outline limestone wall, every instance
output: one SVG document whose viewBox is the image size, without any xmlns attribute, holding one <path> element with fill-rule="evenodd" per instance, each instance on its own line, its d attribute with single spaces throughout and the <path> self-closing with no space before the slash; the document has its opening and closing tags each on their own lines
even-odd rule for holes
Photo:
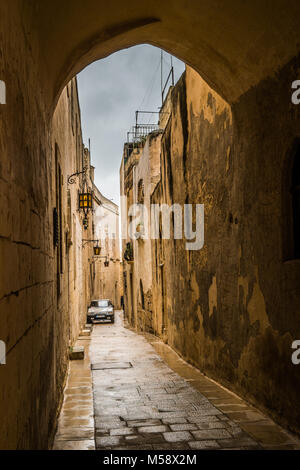
<svg viewBox="0 0 300 470">
<path fill-rule="evenodd" d="M 284 261 L 284 234 L 290 229 L 283 216 L 285 201 L 289 189 L 285 186 L 289 155 L 299 128 L 299 111 L 291 105 L 288 93 L 284 94 L 283 87 L 288 90 L 296 62 L 289 65 L 275 78 L 262 83 L 259 87 L 243 96 L 231 109 L 190 67 L 172 92 L 172 115 L 162 140 L 162 177 L 152 196 L 152 202 L 205 204 L 205 245 L 200 251 L 185 251 L 185 240 L 158 240 L 152 242 L 154 330 L 185 358 L 209 375 L 266 409 L 284 424 L 299 430 L 299 414 L 297 410 L 297 391 L 300 387 L 298 371 L 291 361 L 291 342 L 300 336 L 300 315 L 299 260 Z M 276 100 L 276 96 L 281 96 L 280 104 Z"/>
<path fill-rule="evenodd" d="M 126 145 L 124 147 L 123 156 L 120 168 L 120 185 L 121 207 L 121 226 L 122 248 L 122 279 L 123 287 L 124 309 L 125 316 L 131 325 L 131 326 L 136 327 L 137 323 L 137 317 L 136 298 L 137 300 L 136 284 L 134 281 L 134 262 L 126 260 L 124 256 L 128 244 L 131 244 L 133 251 L 133 245 L 128 233 L 128 227 L 130 220 L 128 213 L 129 208 L 133 205 L 134 201 L 133 170 L 136 163 L 138 163 L 142 150 L 142 148 L 136 148 L 130 153 Z"/>
<path fill-rule="evenodd" d="M 150 202 L 150 198 L 151 192 L 160 175 L 160 150 L 161 134 L 153 133 L 148 136 L 140 156 L 138 163 L 134 169 L 133 176 L 133 203 L 144 205 L 143 214 L 137 213 L 136 221 L 139 238 L 133 239 L 134 263 L 134 289 L 136 293 L 135 302 L 135 309 L 137 313 L 137 325 L 140 330 L 153 332 L 152 325 L 152 318 L 153 312 L 152 305 L 153 301 L 152 290 L 152 270 L 150 261 L 151 259 L 150 219 L 151 215 Z"/>
<path fill-rule="evenodd" d="M 95 193 L 95 199 L 96 211 L 94 216 L 95 232 L 95 239 L 99 240 L 99 245 L 101 248 L 100 257 L 95 259 L 95 287 L 93 295 L 95 299 L 110 299 L 116 309 L 120 309 L 120 251 L 119 228 L 119 213 L 118 206 L 108 199 L 104 197 L 96 187 L 94 187 Z M 109 266 L 105 266 L 105 261 L 109 262 Z"/>
<path fill-rule="evenodd" d="M 82 254 L 82 223 L 77 210 L 77 195 L 78 183 L 68 187 L 67 176 L 81 169 L 83 148 L 77 92 L 75 79 L 63 92 L 51 122 L 47 121 L 37 77 L 32 73 L 33 67 L 16 72 L 14 62 L 10 60 L 15 51 L 9 51 L 10 47 L 18 48 L 22 56 L 26 42 L 19 27 L 19 35 L 12 31 L 18 27 L 17 19 L 9 30 L 14 37 L 6 34 L 7 57 L 2 76 L 8 84 L 7 104 L 1 108 L 0 140 L 1 144 L 0 176 L 1 180 L 0 225 L 0 319 L 0 339 L 5 341 L 7 350 L 6 365 L 0 367 L 0 448 L 5 449 L 47 448 L 51 441 L 55 426 L 58 408 L 61 400 L 67 366 L 69 346 L 73 344 L 85 320 L 87 300 L 90 296 L 88 254 Z M 59 248 L 54 245 L 53 214 L 54 207 L 59 211 Z"/>
<path fill-rule="evenodd" d="M 0 177 L 1 181 L 0 206 L 0 337 L 6 344 L 7 350 L 6 365 L 0 367 L 0 449 L 29 448 L 45 448 L 48 444 L 49 435 L 54 424 L 66 367 L 66 350 L 60 347 L 59 337 L 66 334 L 66 325 L 57 311 L 54 295 L 55 286 L 52 217 L 52 168 L 51 135 L 46 125 L 46 116 L 34 58 L 28 51 L 28 46 L 17 2 L 1 5 L 1 51 L 0 64 L 1 78 L 7 85 L 6 104 L 0 106 Z M 39 54 L 33 33 L 31 54 Z M 27 67 L 21 67 L 22 58 L 28 54 Z"/>
</svg>

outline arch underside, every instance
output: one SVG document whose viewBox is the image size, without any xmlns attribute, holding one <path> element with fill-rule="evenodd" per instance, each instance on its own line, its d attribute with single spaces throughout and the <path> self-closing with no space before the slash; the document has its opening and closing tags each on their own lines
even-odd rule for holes
<svg viewBox="0 0 300 470">
<path fill-rule="evenodd" d="M 300 48 L 300 30 L 296 22 L 300 15 L 300 3 L 295 0 L 288 2 L 281 0 L 270 2 L 255 0 L 244 2 L 237 0 L 202 0 L 185 2 L 166 0 L 162 2 L 158 0 L 148 1 L 133 0 L 129 3 L 119 0 L 104 3 L 98 0 L 63 0 L 55 0 L 44 2 L 35 2 L 37 9 L 31 9 L 31 4 L 26 7 L 35 27 L 40 52 L 43 81 L 47 84 L 49 103 L 53 108 L 62 89 L 72 77 L 90 63 L 121 49 L 143 43 L 147 43 L 160 47 L 176 56 L 198 71 L 208 84 L 229 102 L 235 102 L 244 93 L 263 79 L 272 75 L 297 54 Z"/>
</svg>

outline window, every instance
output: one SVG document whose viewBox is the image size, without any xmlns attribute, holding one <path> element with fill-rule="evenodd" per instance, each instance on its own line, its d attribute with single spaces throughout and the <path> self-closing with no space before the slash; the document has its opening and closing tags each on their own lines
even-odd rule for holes
<svg viewBox="0 0 300 470">
<path fill-rule="evenodd" d="M 124 296 L 127 296 L 127 274 L 125 270 L 123 273 L 123 280 L 124 292 Z"/>
<path fill-rule="evenodd" d="M 104 308 L 110 306 L 110 302 L 107 300 L 101 300 L 99 301 L 91 301 L 91 302 L 90 306 L 93 307 Z"/>
<path fill-rule="evenodd" d="M 142 179 L 140 179 L 138 183 L 138 193 L 137 197 L 139 205 L 140 204 L 144 204 L 144 184 Z"/>
<path fill-rule="evenodd" d="M 144 297 L 143 284 L 141 278 L 140 280 L 140 290 L 141 302 L 142 308 L 144 311 L 145 307 L 145 301 Z"/>
<path fill-rule="evenodd" d="M 61 168 L 59 163 L 60 159 L 60 155 L 58 146 L 59 145 L 55 144 L 55 177 L 56 199 L 56 205 L 53 212 L 54 232 L 54 246 L 56 247 L 57 253 L 56 252 L 57 258 L 57 297 L 59 297 L 61 293 L 61 275 L 63 272 L 63 241 L 62 212 L 62 177 Z"/>
</svg>

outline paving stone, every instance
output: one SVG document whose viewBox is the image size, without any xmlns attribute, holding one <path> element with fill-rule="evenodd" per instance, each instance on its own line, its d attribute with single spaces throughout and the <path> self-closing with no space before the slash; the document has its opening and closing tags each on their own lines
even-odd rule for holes
<svg viewBox="0 0 300 470">
<path fill-rule="evenodd" d="M 111 429 L 110 431 L 110 435 L 112 436 L 116 436 L 129 435 L 134 433 L 134 429 L 132 428 L 125 427 L 121 427 L 116 429 Z"/>
<path fill-rule="evenodd" d="M 185 431 L 196 430 L 198 429 L 196 425 L 192 423 L 187 423 L 185 424 L 170 424 L 170 427 L 172 431 Z"/>
<path fill-rule="evenodd" d="M 254 440 L 249 437 L 243 437 L 245 438 L 233 439 L 224 439 L 218 440 L 218 442 L 222 448 L 236 448 L 240 447 L 252 449 L 255 448 L 257 449 L 261 447 L 254 441 Z"/>
<path fill-rule="evenodd" d="M 162 419 L 169 418 L 180 417 L 178 418 L 185 417 L 186 417 L 187 413 L 186 411 L 178 411 L 174 412 L 163 412 L 159 413 L 159 417 Z"/>
<path fill-rule="evenodd" d="M 187 419 L 186 418 L 172 417 L 168 417 L 170 418 L 165 418 L 161 421 L 165 424 L 182 424 L 187 423 Z"/>
<path fill-rule="evenodd" d="M 110 430 L 108 429 L 104 429 L 100 430 L 95 430 L 95 438 L 98 437 L 103 437 L 110 436 Z"/>
<path fill-rule="evenodd" d="M 125 426 L 127 422 L 119 420 L 103 420 L 100 418 L 96 417 L 95 420 L 95 425 L 96 429 L 111 429 Z"/>
<path fill-rule="evenodd" d="M 204 423 L 215 422 L 219 422 L 219 417 L 215 416 L 216 415 L 208 416 L 203 416 L 199 417 L 199 415 L 195 415 L 197 416 L 187 416 L 187 420 L 191 423 L 201 424 Z"/>
<path fill-rule="evenodd" d="M 192 437 L 190 433 L 187 431 L 179 431 L 177 432 L 165 432 L 163 435 L 166 441 L 169 442 L 189 441 L 190 441 Z"/>
<path fill-rule="evenodd" d="M 216 441 L 212 440 L 204 440 L 202 441 L 192 441 L 188 443 L 190 448 L 194 450 L 215 449 L 219 449 L 221 448 L 219 444 Z"/>
<path fill-rule="evenodd" d="M 150 413 L 133 413 L 129 414 L 126 412 L 127 413 L 122 413 L 120 416 L 127 422 L 132 420 L 133 421 L 144 420 L 149 419 L 157 419 L 159 414 L 157 413 L 152 413 L 155 415 L 154 418 L 152 417 L 154 416 L 149 416 Z"/>
<path fill-rule="evenodd" d="M 96 436 L 96 447 L 99 448 L 105 448 L 109 446 L 116 446 L 120 444 L 120 437 L 116 436 L 109 436 L 105 437 L 101 437 L 97 438 Z"/>
<path fill-rule="evenodd" d="M 165 441 L 162 434 L 152 433 L 147 433 L 149 434 L 132 435 L 128 436 L 124 436 L 125 438 L 126 443 L 132 445 L 155 444 L 164 443 Z"/>
<path fill-rule="evenodd" d="M 177 406 L 175 404 L 171 405 L 166 404 L 168 405 L 157 404 L 157 411 L 160 412 L 168 412 L 177 411 Z"/>
<path fill-rule="evenodd" d="M 213 440 L 229 438 L 231 437 L 228 431 L 224 429 L 213 429 L 209 430 L 205 430 L 193 431 L 192 432 L 193 435 L 196 440 Z"/>
<path fill-rule="evenodd" d="M 164 425 L 160 425 L 158 426 L 147 426 L 139 427 L 138 430 L 139 433 L 162 433 L 167 431 L 168 427 Z"/>
<path fill-rule="evenodd" d="M 106 418 L 114 416 L 121 416 L 126 413 L 126 411 L 125 407 L 106 407 L 105 409 L 103 405 L 99 406 L 100 405 L 95 404 L 95 411 L 96 415 L 106 417 Z"/>
<path fill-rule="evenodd" d="M 190 411 L 188 412 L 188 416 L 196 416 L 200 417 L 205 416 L 211 416 L 215 415 L 216 416 L 221 414 L 223 413 L 215 408 L 210 408 L 208 409 L 204 409 L 200 411 L 194 411 L 196 412 Z"/>
<path fill-rule="evenodd" d="M 213 429 L 217 429 L 226 428 L 226 424 L 224 422 L 216 421 L 212 421 L 214 422 L 200 423 L 198 421 L 197 426 L 200 430 Z M 231 433 L 231 430 L 230 431 Z"/>
<path fill-rule="evenodd" d="M 162 424 L 160 420 L 158 419 L 146 419 L 144 420 L 129 420 L 127 421 L 127 425 L 130 427 L 135 427 L 152 426 L 157 426 Z"/>
</svg>

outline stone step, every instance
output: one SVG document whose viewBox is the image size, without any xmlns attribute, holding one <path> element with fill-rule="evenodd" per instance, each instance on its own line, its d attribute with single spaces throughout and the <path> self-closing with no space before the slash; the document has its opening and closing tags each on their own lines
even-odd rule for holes
<svg viewBox="0 0 300 470">
<path fill-rule="evenodd" d="M 74 347 L 70 349 L 69 355 L 69 359 L 72 360 L 83 360 L 84 358 L 84 346 L 74 346 Z"/>
<path fill-rule="evenodd" d="M 90 336 L 91 332 L 91 330 L 89 329 L 83 329 L 80 334 L 80 336 Z"/>
</svg>

